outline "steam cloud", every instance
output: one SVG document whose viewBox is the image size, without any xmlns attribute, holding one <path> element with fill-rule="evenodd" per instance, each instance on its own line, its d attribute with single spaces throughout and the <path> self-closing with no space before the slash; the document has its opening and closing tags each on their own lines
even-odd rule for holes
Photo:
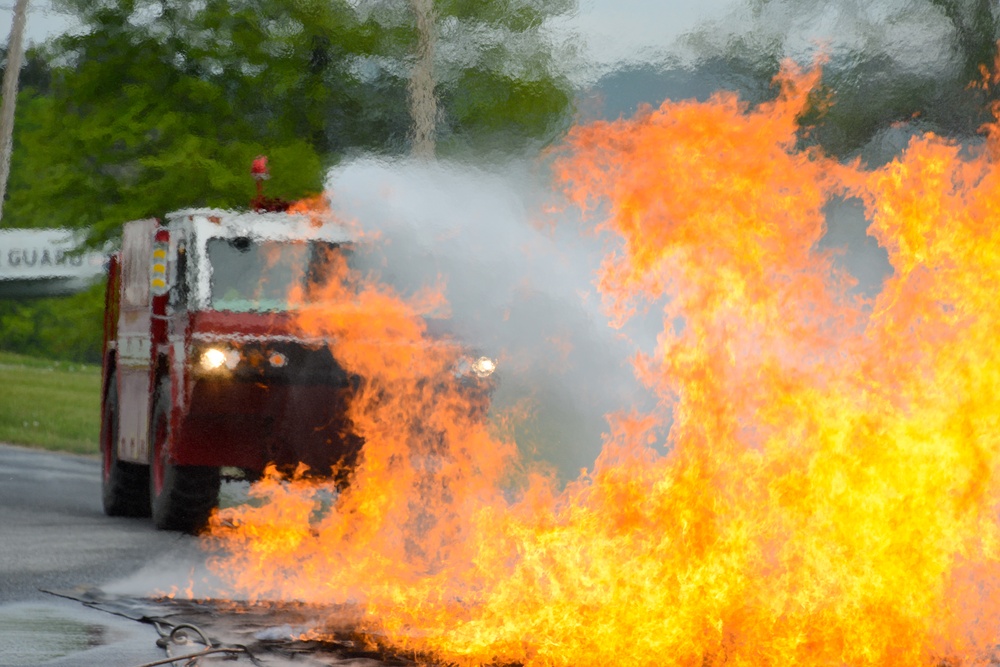
<svg viewBox="0 0 1000 667">
<path fill-rule="evenodd" d="M 565 477 L 575 477 L 579 470 L 592 465 L 607 427 L 605 414 L 639 406 L 648 399 L 635 379 L 629 360 L 643 336 L 635 327 L 628 334 L 609 328 L 593 284 L 595 270 L 606 250 L 597 236 L 584 236 L 580 227 L 539 217 L 551 195 L 531 165 L 515 161 L 488 169 L 459 164 L 361 158 L 335 169 L 328 175 L 327 188 L 336 214 L 379 236 L 359 249 L 357 264 L 404 295 L 441 283 L 451 308 L 450 317 L 430 320 L 431 330 L 460 339 L 475 353 L 498 358 L 500 382 L 493 403 L 500 411 L 528 399 L 532 416 L 517 435 L 522 450 L 556 464 Z"/>
</svg>

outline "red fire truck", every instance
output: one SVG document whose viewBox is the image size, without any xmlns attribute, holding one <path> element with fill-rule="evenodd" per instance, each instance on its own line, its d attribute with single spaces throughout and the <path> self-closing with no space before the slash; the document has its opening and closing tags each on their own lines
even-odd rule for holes
<svg viewBox="0 0 1000 667">
<path fill-rule="evenodd" d="M 107 515 L 152 517 L 158 528 L 197 531 L 217 503 L 222 471 L 229 468 L 257 474 L 269 463 L 292 466 L 302 462 L 319 471 L 349 465 L 360 446 L 345 423 L 344 406 L 353 379 L 337 364 L 326 341 L 305 339 L 296 331 L 288 303 L 290 293 L 306 300 L 330 260 L 350 247 L 351 237 L 342 226 L 287 212 L 235 212 L 204 209 L 180 211 L 161 220 L 142 220 L 125 223 L 121 249 L 110 261 L 106 300 L 101 445 L 103 457 L 103 504 Z"/>
</svg>

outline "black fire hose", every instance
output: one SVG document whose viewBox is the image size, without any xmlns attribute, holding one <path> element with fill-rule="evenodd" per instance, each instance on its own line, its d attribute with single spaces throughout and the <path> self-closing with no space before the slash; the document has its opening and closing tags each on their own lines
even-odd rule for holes
<svg viewBox="0 0 1000 667">
<path fill-rule="evenodd" d="M 168 658 L 142 664 L 136 667 L 154 667 L 177 663 L 183 661 L 184 667 L 197 667 L 199 658 L 210 655 L 227 654 L 234 659 L 241 654 L 246 656 L 252 664 L 258 667 L 263 667 L 246 646 L 239 645 L 225 646 L 215 645 L 198 626 L 187 623 L 182 623 L 171 627 L 159 621 L 154 621 L 154 625 L 160 636 L 156 643 L 166 651 Z M 196 652 L 177 656 L 172 655 L 172 646 L 182 647 L 193 643 L 200 644 L 206 648 Z"/>
</svg>

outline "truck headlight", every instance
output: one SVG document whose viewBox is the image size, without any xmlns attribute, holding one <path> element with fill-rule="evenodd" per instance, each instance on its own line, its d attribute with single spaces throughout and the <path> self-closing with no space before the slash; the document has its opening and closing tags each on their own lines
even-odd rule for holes
<svg viewBox="0 0 1000 667">
<path fill-rule="evenodd" d="M 482 379 L 490 376 L 497 370 L 497 361 L 487 356 L 482 356 L 475 358 L 469 356 L 458 359 L 453 371 L 457 377 L 462 377 L 469 378 L 474 377 Z"/>
<path fill-rule="evenodd" d="M 237 350 L 233 349 L 226 350 L 218 347 L 212 347 L 203 351 L 199 359 L 199 363 L 202 369 L 206 371 L 211 371 L 219 369 L 224 366 L 232 371 L 240 363 L 240 354 Z"/>
<path fill-rule="evenodd" d="M 218 348 L 209 348 L 202 353 L 199 361 L 202 369 L 210 371 L 217 369 L 224 365 L 226 361 L 226 353 L 222 350 Z"/>
<path fill-rule="evenodd" d="M 486 356 L 481 356 L 471 363 L 470 368 L 473 374 L 480 378 L 484 378 L 489 376 L 496 370 L 497 366 L 496 361 Z"/>
</svg>

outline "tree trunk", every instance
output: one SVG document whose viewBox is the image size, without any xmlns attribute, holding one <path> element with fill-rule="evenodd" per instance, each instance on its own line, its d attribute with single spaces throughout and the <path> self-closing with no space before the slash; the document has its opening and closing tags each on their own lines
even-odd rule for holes
<svg viewBox="0 0 1000 667">
<path fill-rule="evenodd" d="M 2 84 L 2 102 L 0 102 L 0 220 L 2 220 L 3 208 L 9 176 L 11 159 L 13 128 L 19 76 L 23 58 L 23 34 L 25 25 L 28 0 L 17 0 L 13 10 L 12 25 L 7 48 L 7 62 Z"/>
<path fill-rule="evenodd" d="M 430 159 L 434 157 L 435 149 L 435 133 L 437 113 L 437 102 L 434 90 L 435 85 L 433 68 L 435 39 L 434 29 L 435 23 L 433 0 L 410 0 L 415 15 L 418 34 L 417 52 L 409 86 L 410 106 L 413 125 L 412 154 L 420 158 Z"/>
</svg>

